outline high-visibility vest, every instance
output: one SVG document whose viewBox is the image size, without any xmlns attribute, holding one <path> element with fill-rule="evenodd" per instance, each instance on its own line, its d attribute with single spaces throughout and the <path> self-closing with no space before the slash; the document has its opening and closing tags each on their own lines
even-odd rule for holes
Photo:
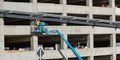
<svg viewBox="0 0 120 60">
<path fill-rule="evenodd" d="M 40 20 L 38 19 L 36 19 L 36 23 L 38 27 L 40 23 Z"/>
</svg>

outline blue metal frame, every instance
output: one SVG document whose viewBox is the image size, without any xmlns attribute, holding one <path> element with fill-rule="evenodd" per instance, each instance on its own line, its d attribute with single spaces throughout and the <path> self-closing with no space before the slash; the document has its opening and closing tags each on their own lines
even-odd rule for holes
<svg viewBox="0 0 120 60">
<path fill-rule="evenodd" d="M 44 31 L 45 22 L 40 22 L 37 30 L 34 30 L 34 32 L 38 32 L 43 33 Z"/>
<path fill-rule="evenodd" d="M 33 32 L 37 32 L 44 33 L 44 32 L 48 35 L 50 33 L 57 33 L 67 45 L 72 51 L 76 56 L 78 59 L 79 60 L 84 60 L 82 58 L 79 54 L 72 46 L 68 41 L 59 30 L 45 30 L 44 28 L 45 22 L 40 22 L 39 29 L 40 30 L 36 30 Z"/>
</svg>

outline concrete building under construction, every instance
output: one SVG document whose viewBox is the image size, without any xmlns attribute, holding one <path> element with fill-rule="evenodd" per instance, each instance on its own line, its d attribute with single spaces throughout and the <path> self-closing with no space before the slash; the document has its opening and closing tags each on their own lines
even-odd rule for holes
<svg viewBox="0 0 120 60">
<path fill-rule="evenodd" d="M 78 60 L 76 57 L 72 52 L 69 47 L 68 48 L 64 41 L 61 40 L 60 36 L 59 36 L 56 34 L 44 35 L 46 34 L 33 34 L 31 31 L 32 26 L 31 26 L 33 21 L 32 21 L 29 19 L 24 19 L 5 17 L 0 17 L 0 60 Z M 70 16 L 81 17 L 86 18 L 93 19 L 110 20 L 111 22 L 120 21 L 120 1 L 118 0 L 0 0 L 0 9 L 16 11 L 29 12 L 40 13 L 42 12 L 43 13 L 59 15 L 64 16 Z M 120 60 L 120 29 L 118 28 L 101 27 L 95 26 L 90 26 L 83 24 L 62 23 L 56 22 L 46 21 L 46 24 L 45 29 L 55 30 L 59 29 L 77 51 L 81 56 L 82 56 L 83 60 Z M 41 48 L 39 53 L 38 48 Z M 27 16 L 25 15 L 23 14 L 23 16 Z"/>
</svg>

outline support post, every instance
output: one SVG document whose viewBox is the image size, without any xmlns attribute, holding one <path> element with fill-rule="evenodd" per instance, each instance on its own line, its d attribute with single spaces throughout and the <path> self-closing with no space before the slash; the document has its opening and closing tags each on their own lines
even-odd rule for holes
<svg viewBox="0 0 120 60">
<path fill-rule="evenodd" d="M 67 0 L 60 0 L 60 4 L 64 5 L 63 6 L 63 16 L 67 16 L 66 9 Z M 61 49 L 67 49 L 67 46 L 63 40 L 61 40 Z M 65 37 L 66 38 L 67 38 L 67 34 L 63 33 L 63 34 Z M 64 24 L 62 24 L 63 27 L 67 27 L 66 26 L 65 22 Z M 63 30 L 64 32 L 64 29 Z"/>
<path fill-rule="evenodd" d="M 117 54 L 116 49 L 116 37 L 115 28 L 114 31 L 110 37 L 110 43 L 112 44 L 110 44 L 113 49 L 113 53 L 111 57 L 111 60 L 116 60 L 116 52 Z"/>
<path fill-rule="evenodd" d="M 115 21 L 115 8 L 116 10 L 115 5 L 115 0 L 109 0 L 109 6 L 112 7 L 113 11 L 112 9 L 112 17 L 111 15 L 110 20 Z"/>
<path fill-rule="evenodd" d="M 4 0 L 0 0 L 0 8 L 2 9 L 3 8 L 3 4 Z"/>
<path fill-rule="evenodd" d="M 63 16 L 67 16 L 66 9 L 67 0 L 60 0 L 60 4 L 62 4 L 62 8 L 64 8 L 62 10 Z M 68 49 L 67 45 L 66 44 L 62 39 L 61 41 L 61 49 Z M 64 59 L 63 57 L 63 60 L 68 60 L 68 57 L 66 55 Z M 67 38 L 67 34 L 63 33 L 64 37 Z M 65 23 L 61 26 L 66 27 L 66 24 Z M 64 31 L 64 30 L 63 29 L 63 31 Z"/>
<path fill-rule="evenodd" d="M 36 51 L 37 51 L 38 47 L 38 36 L 34 35 L 32 35 L 31 38 L 31 50 Z"/>
<path fill-rule="evenodd" d="M 37 0 L 30 0 L 31 3 L 37 3 Z"/>
<path fill-rule="evenodd" d="M 35 58 L 35 60 L 38 60 L 39 58 L 37 54 L 38 48 L 38 36 L 34 35 L 32 35 L 31 38 L 31 50 L 35 52 L 36 53 Z"/>
<path fill-rule="evenodd" d="M 3 52 L 4 50 L 4 22 L 3 18 L 0 18 L 0 52 Z"/>
<path fill-rule="evenodd" d="M 93 35 L 94 30 L 93 27 L 92 28 L 91 26 L 90 33 L 87 38 L 89 38 L 86 40 L 88 40 L 87 44 L 88 42 L 88 48 L 90 48 L 91 53 L 89 59 L 90 60 L 94 60 L 94 54 L 93 56 L 94 52 L 94 49 L 93 51 L 94 45 L 94 33 Z"/>
<path fill-rule="evenodd" d="M 30 1 L 33 5 L 32 4 L 33 7 L 32 8 L 33 12 L 38 12 L 37 1 L 38 0 L 30 0 Z"/>
<path fill-rule="evenodd" d="M 91 6 L 93 6 L 93 2 L 92 1 L 94 0 L 86 0 L 86 2 L 87 6 L 93 7 Z"/>
<path fill-rule="evenodd" d="M 62 39 L 61 41 L 61 49 L 66 49 L 64 50 L 68 49 L 68 48 L 66 44 Z M 66 56 L 62 59 L 64 60 L 68 60 L 68 57 Z M 63 34 L 66 39 L 67 39 L 67 34 Z"/>
<path fill-rule="evenodd" d="M 109 0 L 109 6 L 111 7 L 115 7 L 115 0 Z"/>
<path fill-rule="evenodd" d="M 111 36 L 110 37 L 110 41 L 111 45 L 110 43 L 111 47 L 113 47 L 113 53 L 111 57 L 111 60 L 116 60 L 116 30 L 115 28 Z M 111 15 L 110 20 L 114 21 L 112 22 L 116 21 L 115 14 L 116 13 L 115 10 L 116 9 L 115 6 L 115 0 L 109 0 L 109 4 L 111 8 L 112 6 L 113 11 L 112 12 L 112 17 Z"/>
<path fill-rule="evenodd" d="M 94 27 L 91 27 L 90 30 L 90 32 L 88 36 L 88 48 L 89 46 L 91 53 L 91 57 L 90 55 L 89 60 L 94 60 L 94 54 L 93 56 L 94 52 L 94 49 L 93 51 L 94 45 Z M 93 15 L 91 11 L 88 16 L 88 18 L 93 19 Z M 89 0 L 89 6 L 92 7 L 92 5 L 91 0 Z"/>
<path fill-rule="evenodd" d="M 68 48 L 66 44 L 62 39 L 61 41 L 61 49 L 67 49 Z M 67 38 L 67 34 L 63 34 L 65 38 Z"/>
</svg>

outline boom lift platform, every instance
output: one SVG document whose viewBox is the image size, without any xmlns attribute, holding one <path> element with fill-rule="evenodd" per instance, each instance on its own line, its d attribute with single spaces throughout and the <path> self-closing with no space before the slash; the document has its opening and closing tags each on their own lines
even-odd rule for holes
<svg viewBox="0 0 120 60">
<path fill-rule="evenodd" d="M 46 33 L 47 36 L 49 33 L 57 33 L 67 45 L 72 51 L 76 56 L 78 59 L 79 60 L 83 60 L 79 54 L 72 46 L 68 41 L 62 34 L 59 30 L 50 30 L 44 29 L 44 26 L 46 21 L 55 22 L 65 23 L 80 24 L 85 24 L 91 26 L 96 26 L 107 27 L 116 28 L 120 28 L 120 22 L 119 21 L 115 21 L 113 22 L 112 20 L 108 20 L 96 19 L 92 19 L 80 17 L 66 16 L 52 14 L 40 13 L 27 12 L 17 11 L 4 10 L 0 10 L 0 17 L 4 17 L 15 18 L 23 19 L 36 20 L 36 17 L 39 17 L 42 22 L 39 23 L 39 28 L 34 30 L 33 32 L 38 33 Z"/>
<path fill-rule="evenodd" d="M 57 33 L 67 45 L 76 56 L 78 59 L 79 60 L 83 60 L 79 54 L 72 46 L 68 41 L 62 34 L 59 30 L 50 30 L 44 29 L 45 22 L 40 22 L 39 27 L 39 29 L 33 31 L 35 32 L 42 33 L 46 33 L 47 36 L 49 33 Z"/>
</svg>

